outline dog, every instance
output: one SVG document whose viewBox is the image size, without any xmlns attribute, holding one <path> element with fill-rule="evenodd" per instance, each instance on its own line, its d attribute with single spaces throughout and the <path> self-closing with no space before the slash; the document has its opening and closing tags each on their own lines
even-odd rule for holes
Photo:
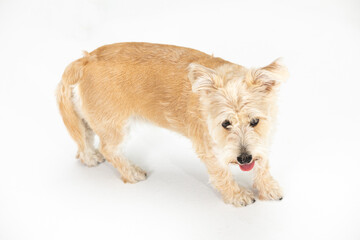
<svg viewBox="0 0 360 240">
<path fill-rule="evenodd" d="M 146 172 L 126 159 L 122 150 L 122 143 L 128 133 L 130 124 L 137 120 L 145 120 L 158 126 L 172 130 L 190 139 L 197 154 L 206 166 L 211 184 L 222 196 L 224 202 L 238 206 L 245 206 L 255 202 L 254 193 L 237 184 L 229 168 L 231 164 L 236 164 L 244 171 L 254 170 L 254 187 L 258 192 L 258 198 L 262 200 L 282 200 L 283 194 L 278 182 L 269 173 L 268 155 L 269 141 L 272 134 L 277 110 L 276 101 L 279 87 L 288 77 L 288 71 L 279 59 L 262 68 L 247 68 L 193 49 L 169 45 L 131 42 L 105 45 L 89 53 L 84 51 L 84 56 L 68 65 L 57 88 L 57 101 L 63 121 L 68 131 L 79 147 L 77 156 L 86 166 L 94 166 L 106 159 L 120 172 L 122 180 L 126 183 L 135 183 L 147 178 Z M 100 138 L 99 149 L 94 146 L 94 134 Z"/>
</svg>

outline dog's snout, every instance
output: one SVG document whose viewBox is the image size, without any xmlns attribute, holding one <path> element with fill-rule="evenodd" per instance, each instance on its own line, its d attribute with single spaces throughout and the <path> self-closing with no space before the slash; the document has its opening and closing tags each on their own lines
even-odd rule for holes
<svg viewBox="0 0 360 240">
<path fill-rule="evenodd" d="M 252 159 L 252 155 L 245 153 L 241 153 L 243 154 L 239 154 L 241 155 L 237 157 L 237 161 L 241 164 L 246 164 L 250 163 Z"/>
</svg>

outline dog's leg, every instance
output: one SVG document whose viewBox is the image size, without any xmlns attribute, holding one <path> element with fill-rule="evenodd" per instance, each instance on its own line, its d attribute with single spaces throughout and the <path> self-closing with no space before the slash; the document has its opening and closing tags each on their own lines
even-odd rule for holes
<svg viewBox="0 0 360 240">
<path fill-rule="evenodd" d="M 120 173 L 122 179 L 124 183 L 135 183 L 146 179 L 146 172 L 141 169 L 133 164 L 124 157 L 121 144 L 124 138 L 124 134 L 115 129 L 107 129 L 107 135 L 103 134 L 99 135 L 100 139 L 100 152 L 105 156 L 106 160 L 110 162 Z"/>
<path fill-rule="evenodd" d="M 213 185 L 221 194 L 223 198 L 225 203 L 229 203 L 238 206 L 245 206 L 251 204 L 255 202 L 255 198 L 253 193 L 245 188 L 237 184 L 233 178 L 232 174 L 227 166 L 220 166 L 219 164 L 215 164 L 207 162 L 206 164 L 207 166 L 208 172 L 210 176 L 210 180 Z"/>
<path fill-rule="evenodd" d="M 259 199 L 264 200 L 282 200 L 283 196 L 282 190 L 277 181 L 273 179 L 269 171 L 269 168 L 268 159 L 264 158 L 256 162 L 254 172 L 254 188 L 258 190 L 259 194 Z"/>
<path fill-rule="evenodd" d="M 245 188 L 237 184 L 233 177 L 229 167 L 224 165 L 220 163 L 212 153 L 203 146 L 195 146 L 196 151 L 201 160 L 205 163 L 209 174 L 210 181 L 215 188 L 219 191 L 222 196 L 225 203 L 232 204 L 236 206 L 245 206 L 251 204 L 255 202 L 255 198 L 253 193 Z"/>
<path fill-rule="evenodd" d="M 82 122 L 85 130 L 84 133 L 84 147 L 83 149 L 79 149 L 77 154 L 76 157 L 83 163 L 87 166 L 92 167 L 90 166 L 95 166 L 99 163 L 103 162 L 105 160 L 101 153 L 94 147 L 94 137 L 95 135 L 93 131 L 83 119 Z"/>
</svg>

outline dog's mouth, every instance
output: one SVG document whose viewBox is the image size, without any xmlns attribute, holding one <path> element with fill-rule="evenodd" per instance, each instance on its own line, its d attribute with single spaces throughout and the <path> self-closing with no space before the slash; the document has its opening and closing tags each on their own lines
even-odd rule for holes
<svg viewBox="0 0 360 240">
<path fill-rule="evenodd" d="M 240 169 L 243 171 L 248 171 L 252 170 L 255 164 L 255 160 L 251 161 L 250 163 L 246 164 L 239 164 Z"/>
<path fill-rule="evenodd" d="M 253 159 L 250 163 L 246 164 L 240 164 L 240 163 L 236 161 L 232 161 L 229 163 L 234 164 L 240 165 L 239 166 L 242 171 L 248 171 L 252 170 L 255 164 L 255 161 L 259 160 L 257 159 Z"/>
</svg>

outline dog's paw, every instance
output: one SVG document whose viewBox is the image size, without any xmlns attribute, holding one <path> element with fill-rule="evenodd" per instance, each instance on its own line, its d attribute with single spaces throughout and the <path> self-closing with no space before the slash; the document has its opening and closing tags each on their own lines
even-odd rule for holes
<svg viewBox="0 0 360 240">
<path fill-rule="evenodd" d="M 97 159 L 96 159 L 98 163 L 101 163 L 105 161 L 105 159 L 103 155 L 97 150 L 95 150 L 95 155 L 97 155 Z"/>
<path fill-rule="evenodd" d="M 225 203 L 232 204 L 237 207 L 243 207 L 253 203 L 256 201 L 255 198 L 254 194 L 250 191 L 244 188 L 240 188 L 240 190 L 234 193 L 229 197 L 224 197 L 224 199 Z"/>
<path fill-rule="evenodd" d="M 271 179 L 271 180 L 263 182 L 264 183 L 255 185 L 259 192 L 259 199 L 262 200 L 282 200 L 283 198 L 283 193 L 281 188 L 278 183 L 278 182 L 273 179 Z"/>
<path fill-rule="evenodd" d="M 94 152 L 88 152 L 84 153 L 82 152 L 78 153 L 76 157 L 85 165 L 89 167 L 93 167 L 98 165 L 98 163 L 104 162 L 105 159 L 99 151 L 95 150 Z"/>
<path fill-rule="evenodd" d="M 137 183 L 137 182 L 145 180 L 147 176 L 147 173 L 139 167 L 132 165 L 129 170 L 125 171 L 127 172 L 121 175 L 123 176 L 121 177 L 124 183 Z"/>
</svg>

